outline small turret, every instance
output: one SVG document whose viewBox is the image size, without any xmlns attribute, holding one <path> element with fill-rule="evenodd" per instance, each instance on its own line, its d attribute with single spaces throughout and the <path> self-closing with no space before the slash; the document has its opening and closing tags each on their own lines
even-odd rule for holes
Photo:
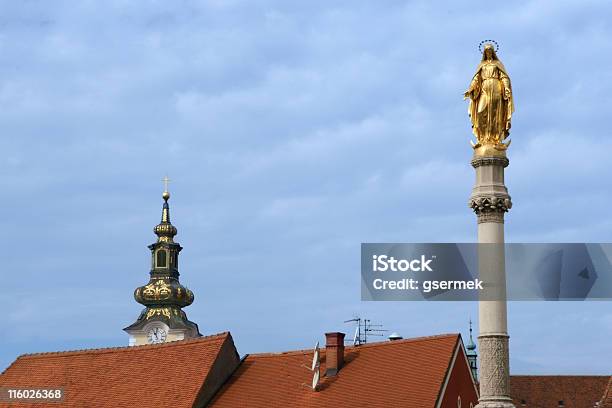
<svg viewBox="0 0 612 408">
<path fill-rule="evenodd" d="M 469 339 L 468 343 L 466 347 L 467 352 L 466 353 L 472 375 L 475 382 L 478 382 L 477 369 L 477 360 L 476 345 L 473 340 L 472 333 L 472 322 L 470 318 L 469 325 Z"/>
</svg>

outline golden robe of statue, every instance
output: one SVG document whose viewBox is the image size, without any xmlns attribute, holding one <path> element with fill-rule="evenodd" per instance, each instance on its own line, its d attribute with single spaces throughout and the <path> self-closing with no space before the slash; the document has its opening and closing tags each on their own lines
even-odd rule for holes
<svg viewBox="0 0 612 408">
<path fill-rule="evenodd" d="M 482 146 L 491 146 L 498 150 L 504 150 L 509 146 L 502 141 L 507 138 L 511 125 L 511 118 L 514 108 L 512 91 L 510 79 L 504 66 L 498 58 L 492 45 L 488 44 L 484 47 L 482 59 L 468 89 L 464 94 L 464 98 L 471 98 L 468 111 L 471 119 L 473 131 L 478 141 L 474 146 L 475 150 Z"/>
</svg>

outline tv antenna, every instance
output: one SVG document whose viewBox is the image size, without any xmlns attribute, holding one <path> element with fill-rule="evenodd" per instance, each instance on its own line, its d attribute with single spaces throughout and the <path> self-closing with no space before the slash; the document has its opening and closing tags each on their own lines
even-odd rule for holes
<svg viewBox="0 0 612 408">
<path fill-rule="evenodd" d="M 311 366 L 311 371 L 313 372 L 312 387 L 312 391 L 316 391 L 319 384 L 320 378 L 320 359 L 319 342 L 317 341 L 314 351 L 313 359 Z"/>
<path fill-rule="evenodd" d="M 316 392 L 319 384 L 320 377 L 320 373 L 318 369 L 314 371 L 314 373 L 312 381 L 312 390 Z"/>
<path fill-rule="evenodd" d="M 368 336 L 372 336 L 383 337 L 385 332 L 389 331 L 381 328 L 384 326 L 381 324 L 373 324 L 370 319 L 363 319 L 360 317 L 355 317 L 355 318 L 344 321 L 344 323 L 356 322 L 355 333 L 353 339 L 353 345 L 358 346 L 364 344 L 366 344 L 368 340 Z"/>
<path fill-rule="evenodd" d="M 319 346 L 319 342 L 317 341 L 314 351 L 313 359 L 311 367 L 311 371 L 313 371 L 320 366 L 320 357 Z"/>
</svg>

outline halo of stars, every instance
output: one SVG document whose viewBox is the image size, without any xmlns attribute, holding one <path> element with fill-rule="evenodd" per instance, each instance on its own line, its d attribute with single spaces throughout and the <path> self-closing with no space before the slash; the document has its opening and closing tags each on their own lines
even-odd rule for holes
<svg viewBox="0 0 612 408">
<path fill-rule="evenodd" d="M 478 48 L 481 54 L 483 51 L 482 47 L 485 43 L 489 43 L 494 44 L 495 48 L 495 52 L 497 53 L 499 49 L 499 44 L 494 40 L 488 39 L 480 42 Z"/>
</svg>

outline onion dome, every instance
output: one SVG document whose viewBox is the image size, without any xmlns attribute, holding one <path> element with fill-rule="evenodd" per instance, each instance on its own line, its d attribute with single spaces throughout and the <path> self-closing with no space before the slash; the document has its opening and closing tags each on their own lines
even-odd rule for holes
<svg viewBox="0 0 612 408">
<path fill-rule="evenodd" d="M 170 277 L 164 278 L 152 278 L 147 285 L 136 288 L 134 292 L 134 297 L 137 302 L 145 306 L 176 306 L 180 308 L 188 306 L 192 304 L 194 299 L 194 295 L 192 291 L 181 285 L 177 279 Z"/>
</svg>

